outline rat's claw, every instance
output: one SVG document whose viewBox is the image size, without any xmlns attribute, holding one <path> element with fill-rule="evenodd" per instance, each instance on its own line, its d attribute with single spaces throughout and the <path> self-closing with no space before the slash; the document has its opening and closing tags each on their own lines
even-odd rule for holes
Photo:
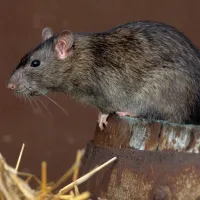
<svg viewBox="0 0 200 200">
<path fill-rule="evenodd" d="M 99 113 L 98 120 L 99 127 L 102 132 L 104 128 L 105 125 L 106 127 L 108 124 L 107 119 L 109 115 L 107 114 L 105 114 Z"/>
<path fill-rule="evenodd" d="M 122 117 L 124 116 L 137 117 L 137 115 L 129 113 L 130 112 L 116 112 L 116 114 Z"/>
</svg>

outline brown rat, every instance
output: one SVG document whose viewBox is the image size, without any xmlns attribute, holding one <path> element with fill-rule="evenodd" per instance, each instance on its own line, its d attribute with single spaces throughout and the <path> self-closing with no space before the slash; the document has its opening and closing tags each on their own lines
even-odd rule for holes
<svg viewBox="0 0 200 200">
<path fill-rule="evenodd" d="M 139 116 L 150 119 L 168 120 L 169 122 L 199 124 L 200 102 L 200 52 L 183 33 L 168 25 L 161 23 L 146 21 L 140 21 L 124 24 L 107 31 L 99 33 L 73 33 L 69 31 L 64 31 L 59 34 L 54 35 L 50 28 L 45 28 L 42 33 L 43 40 L 38 46 L 23 57 L 11 76 L 8 82 L 8 88 L 13 89 L 16 93 L 33 96 L 46 94 L 50 91 L 67 93 L 79 101 L 96 106 L 101 112 L 99 119 L 99 125 L 102 130 L 104 125 L 107 125 L 107 118 L 110 113 L 117 113 L 122 116 L 127 115 Z"/>
</svg>

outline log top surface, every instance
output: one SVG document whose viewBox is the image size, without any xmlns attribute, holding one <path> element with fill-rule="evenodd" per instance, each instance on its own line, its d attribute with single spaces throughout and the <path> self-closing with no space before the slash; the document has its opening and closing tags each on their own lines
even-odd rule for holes
<svg viewBox="0 0 200 200">
<path fill-rule="evenodd" d="M 199 153 L 200 149 L 200 126 L 170 123 L 163 121 L 150 121 L 143 119 L 128 117 L 122 117 L 112 116 L 108 118 L 108 124 L 102 132 L 97 125 L 93 142 L 97 145 L 102 146 L 120 148 L 132 148 L 140 150 L 163 151 L 173 151 L 193 153 Z"/>
</svg>

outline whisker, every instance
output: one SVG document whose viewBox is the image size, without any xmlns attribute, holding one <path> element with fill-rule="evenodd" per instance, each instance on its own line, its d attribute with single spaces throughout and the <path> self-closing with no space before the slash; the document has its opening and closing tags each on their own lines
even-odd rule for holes
<svg viewBox="0 0 200 200">
<path fill-rule="evenodd" d="M 40 112 L 42 117 L 44 118 L 42 111 L 40 107 L 34 98 L 30 96 L 30 97 L 36 105 L 38 108 Z"/>
<path fill-rule="evenodd" d="M 20 99 L 20 95 L 18 93 L 14 93 L 17 98 Z"/>
<path fill-rule="evenodd" d="M 16 98 L 18 98 L 17 94 L 15 92 L 12 94 L 14 94 Z"/>
<path fill-rule="evenodd" d="M 37 97 L 35 97 L 44 107 L 51 116 L 53 115 L 51 113 L 45 104 Z"/>
<path fill-rule="evenodd" d="M 35 108 L 32 103 L 32 101 L 29 97 L 31 96 L 27 95 L 27 98 L 30 103 L 33 110 L 35 110 Z"/>
<path fill-rule="evenodd" d="M 22 102 L 22 95 L 18 94 L 18 97 L 21 104 Z"/>
<path fill-rule="evenodd" d="M 39 110 L 42 117 L 44 118 L 42 111 L 40 107 L 36 101 L 31 95 L 27 94 L 26 95 L 26 96 L 30 103 L 34 111 L 35 109 L 34 105 L 33 107 L 32 101 L 35 103 Z M 31 91 L 26 87 L 25 87 L 27 91 Z"/>
<path fill-rule="evenodd" d="M 23 99 L 26 105 L 27 102 L 27 95 L 25 94 L 23 95 Z"/>
<path fill-rule="evenodd" d="M 68 114 L 66 110 L 56 102 L 48 96 L 46 94 L 40 93 L 43 95 L 47 98 L 58 107 L 68 116 Z"/>
<path fill-rule="evenodd" d="M 44 96 L 53 103 L 59 108 L 68 116 L 68 113 L 67 112 L 64 108 L 51 98 L 45 94 L 41 92 L 38 90 L 36 91 L 38 92 L 42 95 Z M 25 88 L 29 91 L 30 91 L 29 88 Z M 31 99 L 35 100 L 33 98 Z M 30 94 L 29 96 L 31 97 Z M 36 101 L 34 101 L 34 102 L 35 102 Z M 37 105 L 38 107 L 38 104 Z"/>
</svg>

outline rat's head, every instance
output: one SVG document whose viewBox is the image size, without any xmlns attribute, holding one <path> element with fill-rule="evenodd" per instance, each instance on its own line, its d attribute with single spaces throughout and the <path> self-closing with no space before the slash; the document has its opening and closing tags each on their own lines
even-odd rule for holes
<svg viewBox="0 0 200 200">
<path fill-rule="evenodd" d="M 48 91 L 55 90 L 62 84 L 62 78 L 63 69 L 60 67 L 64 62 L 67 68 L 67 63 L 70 63 L 70 59 L 72 54 L 72 48 L 74 40 L 73 34 L 69 31 L 63 31 L 58 35 L 54 36 L 52 31 L 49 27 L 42 30 L 42 37 L 43 41 L 32 51 L 28 53 L 23 57 L 18 65 L 15 69 L 10 78 L 8 82 L 7 87 L 11 89 L 15 92 L 19 94 L 28 95 L 40 95 L 47 94 Z"/>
</svg>

